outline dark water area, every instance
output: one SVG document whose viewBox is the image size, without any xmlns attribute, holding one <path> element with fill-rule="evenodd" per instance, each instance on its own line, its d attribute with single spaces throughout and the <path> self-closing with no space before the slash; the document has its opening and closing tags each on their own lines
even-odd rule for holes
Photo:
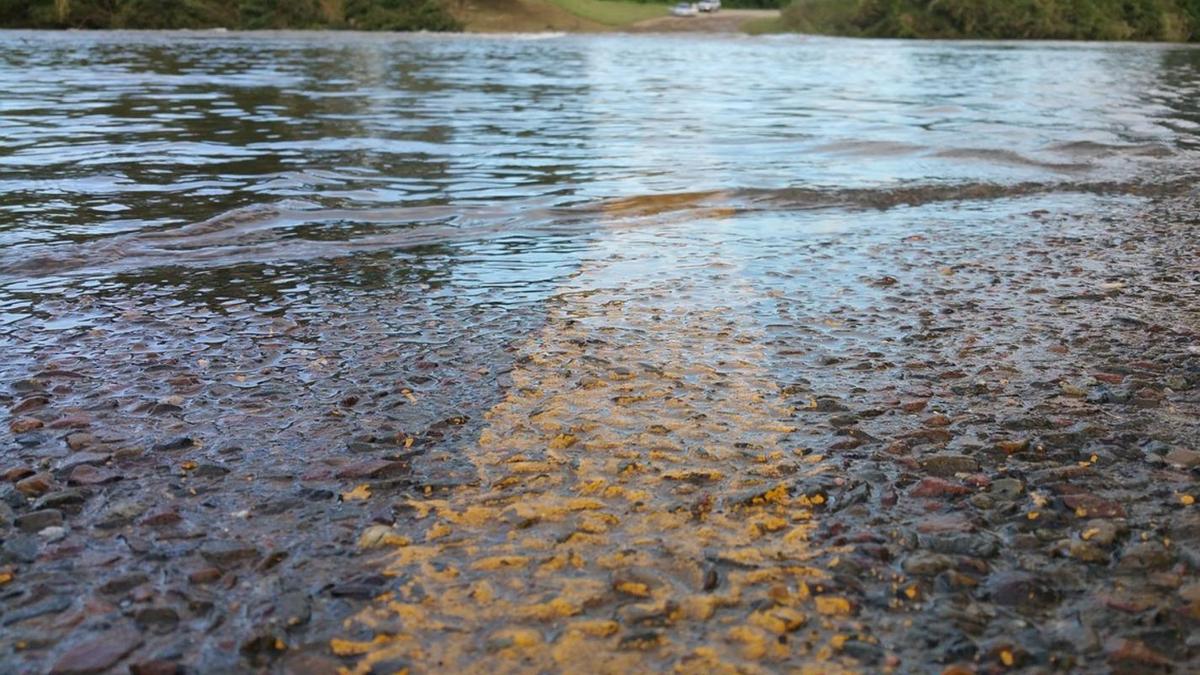
<svg viewBox="0 0 1200 675">
<path fill-rule="evenodd" d="M 419 650 L 437 663 L 579 670 L 601 649 L 613 653 L 615 671 L 718 667 L 684 651 L 701 644 L 741 645 L 704 655 L 728 664 L 929 670 L 959 662 L 1080 669 L 1196 664 L 1200 646 L 1181 636 L 1200 611 L 1193 501 L 1200 358 L 1194 185 L 1200 153 L 1200 49 L 1169 45 L 873 41 L 783 36 L 443 36 L 334 33 L 112 32 L 0 32 L 0 402 L 10 412 L 0 433 L 0 575 L 5 615 L 0 657 L 20 672 L 76 663 L 74 649 L 100 639 L 113 663 L 167 661 L 201 672 L 390 672 Z M 574 607 L 560 575 L 540 575 L 477 595 L 498 562 L 528 559 L 507 529 L 512 508 L 538 514 L 513 526 L 549 556 L 583 533 L 584 560 L 617 561 L 629 549 L 664 552 L 637 562 L 637 574 L 578 565 L 580 579 L 604 587 L 574 609 L 596 621 L 540 650 L 541 633 L 489 634 L 511 620 Z M 802 585 L 781 593 L 761 552 L 824 570 Z M 401 548 L 390 575 L 378 575 L 367 559 L 400 538 L 426 545 Z M 574 532 L 580 485 L 608 484 Z M 759 609 L 791 602 L 813 616 L 802 640 L 795 612 L 764 617 Z M 1135 611 L 1150 595 L 1164 610 L 1150 630 Z M 1095 598 L 1118 578 L 1137 598 Z M 384 591 L 397 601 L 373 614 L 359 612 Z M 415 648 L 387 627 L 402 614 Z M 714 638 L 748 615 L 756 627 Z M 567 605 L 524 606 L 559 592 Z M 447 640 L 444 619 L 473 637 Z M 761 637 L 782 625 L 794 641 Z M 768 478 L 787 486 L 762 499 Z"/>
</svg>

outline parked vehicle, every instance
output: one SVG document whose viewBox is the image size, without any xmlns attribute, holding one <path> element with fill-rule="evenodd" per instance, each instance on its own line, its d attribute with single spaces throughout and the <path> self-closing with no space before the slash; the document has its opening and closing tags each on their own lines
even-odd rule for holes
<svg viewBox="0 0 1200 675">
<path fill-rule="evenodd" d="M 697 4 L 698 12 L 713 13 L 719 12 L 721 5 L 721 0 L 700 0 Z"/>
<path fill-rule="evenodd" d="M 681 17 L 693 17 L 698 15 L 699 11 L 696 4 L 693 3 L 681 2 L 672 7 L 670 11 L 671 15 Z"/>
</svg>

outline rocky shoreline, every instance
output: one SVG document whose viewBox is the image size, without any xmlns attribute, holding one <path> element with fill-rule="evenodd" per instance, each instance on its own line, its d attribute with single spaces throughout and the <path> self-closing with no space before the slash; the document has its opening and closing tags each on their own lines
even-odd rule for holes
<svg viewBox="0 0 1200 675">
<path fill-rule="evenodd" d="M 436 670 L 439 658 L 488 658 L 494 671 L 578 667 L 602 648 L 624 666 L 706 670 L 786 667 L 908 672 L 1188 672 L 1200 667 L 1200 426 L 1200 275 L 1195 194 L 1098 216 L 1094 201 L 1075 209 L 1017 208 L 1002 217 L 899 215 L 904 227 L 853 231 L 774 246 L 767 236 L 738 250 L 717 217 L 693 230 L 633 228 L 612 232 L 547 306 L 464 308 L 449 290 L 430 291 L 420 278 L 401 280 L 391 294 L 313 297 L 303 306 L 270 312 L 178 302 L 174 288 L 134 300 L 83 293 L 41 308 L 74 328 L 9 334 L 4 379 L 3 483 L 0 487 L 0 659 L 19 672 L 383 672 Z M 585 475 L 619 491 L 576 495 Z"/>
</svg>

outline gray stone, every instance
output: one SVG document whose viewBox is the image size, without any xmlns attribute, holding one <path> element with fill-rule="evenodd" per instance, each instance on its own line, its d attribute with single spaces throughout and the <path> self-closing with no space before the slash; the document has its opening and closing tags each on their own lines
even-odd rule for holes
<svg viewBox="0 0 1200 675">
<path fill-rule="evenodd" d="M 42 509 L 44 510 L 35 511 L 18 516 L 15 520 L 16 526 L 24 532 L 36 532 L 48 527 L 57 526 L 63 524 L 63 516 L 62 512 L 56 509 Z"/>
<path fill-rule="evenodd" d="M 204 544 L 200 550 L 201 556 L 210 563 L 219 567 L 226 568 L 242 562 L 254 560 L 259 556 L 259 551 L 254 547 L 243 542 L 233 541 L 211 541 Z"/>
<path fill-rule="evenodd" d="M 920 460 L 921 468 L 928 473 L 940 477 L 948 477 L 958 473 L 971 473 L 979 470 L 978 461 L 965 455 L 945 453 L 926 456 Z"/>
<path fill-rule="evenodd" d="M 122 500 L 113 503 L 106 509 L 96 525 L 101 528 L 114 528 L 127 524 L 147 510 L 145 506 L 135 500 Z"/>
<path fill-rule="evenodd" d="M 1169 464 L 1186 468 L 1194 468 L 1200 465 L 1200 452 L 1182 448 L 1175 448 L 1168 452 L 1164 458 Z"/>
<path fill-rule="evenodd" d="M 953 561 L 949 556 L 926 552 L 915 552 L 903 561 L 902 567 L 907 574 L 922 576 L 934 575 L 953 566 Z"/>
<path fill-rule="evenodd" d="M 51 675 L 86 675 L 103 672 L 111 668 L 127 655 L 141 645 L 142 639 L 138 632 L 129 628 L 117 628 L 79 643 L 61 656 L 50 671 Z"/>
<path fill-rule="evenodd" d="M 1019 497 L 1024 491 L 1024 486 L 1021 480 L 1013 478 L 1002 478 L 996 480 L 991 484 L 990 491 L 995 498 L 1005 500 L 1013 500 Z"/>
<path fill-rule="evenodd" d="M 12 561 L 29 563 L 36 560 L 41 546 L 41 540 L 34 535 L 26 534 L 6 538 L 1 549 L 3 559 Z"/>
</svg>

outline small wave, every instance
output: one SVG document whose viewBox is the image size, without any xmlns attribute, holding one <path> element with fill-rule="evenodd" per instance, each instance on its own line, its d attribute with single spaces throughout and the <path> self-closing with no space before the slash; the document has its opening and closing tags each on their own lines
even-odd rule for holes
<svg viewBox="0 0 1200 675">
<path fill-rule="evenodd" d="M 1049 151 L 1082 158 L 1095 159 L 1117 156 L 1125 156 L 1159 158 L 1172 157 L 1175 153 L 1168 146 L 1152 143 L 1123 145 L 1102 143 L 1093 141 L 1077 141 L 1052 145 L 1047 148 Z"/>
<path fill-rule="evenodd" d="M 1166 182 L 1144 183 L 1095 182 L 924 184 L 881 188 L 831 189 L 801 187 L 721 190 L 625 196 L 561 206 L 542 200 L 517 200 L 489 205 L 441 205 L 360 209 L 333 209 L 295 200 L 232 210 L 212 218 L 169 230 L 124 233 L 98 240 L 16 246 L 0 251 L 0 280 L 100 272 L 113 273 L 164 266 L 216 267 L 251 262 L 277 262 L 335 257 L 354 253 L 449 244 L 518 235 L 576 235 L 605 229 L 649 226 L 735 216 L 757 212 L 774 213 L 822 209 L 881 210 L 946 202 L 972 202 L 1026 197 L 1045 194 L 1087 194 L 1166 197 L 1188 194 L 1196 188 L 1193 176 Z"/>
<path fill-rule="evenodd" d="M 860 140 L 858 141 L 839 141 L 818 146 L 813 149 L 817 152 L 854 157 L 895 157 L 915 154 L 928 150 L 924 147 L 901 142 Z"/>
<path fill-rule="evenodd" d="M 1030 158 L 1011 150 L 988 148 L 953 148 L 939 151 L 933 155 L 940 158 L 959 160 L 964 159 L 1016 166 L 1034 167 L 1059 172 L 1084 172 L 1092 168 L 1090 164 L 1081 162 L 1051 162 Z"/>
</svg>

